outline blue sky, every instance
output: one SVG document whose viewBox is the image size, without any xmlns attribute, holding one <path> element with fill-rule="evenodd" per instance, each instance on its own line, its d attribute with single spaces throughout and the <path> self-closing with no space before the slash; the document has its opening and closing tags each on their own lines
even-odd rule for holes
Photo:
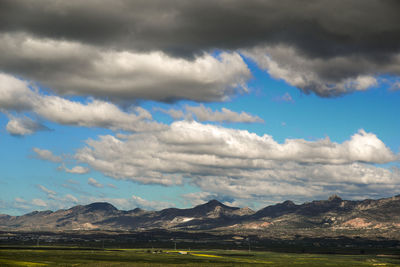
<svg viewBox="0 0 400 267">
<path fill-rule="evenodd" d="M 142 3 L 143 16 L 135 12 L 128 16 L 129 8 L 100 6 L 100 10 L 110 8 L 115 12 L 100 14 L 113 33 L 96 31 L 89 27 L 80 31 L 75 27 L 81 23 L 78 9 L 89 13 L 88 24 L 97 20 L 96 7 L 76 2 L 70 6 L 59 3 L 58 8 L 64 10 L 66 23 L 58 25 L 51 13 L 55 7 L 51 7 L 43 14 L 44 24 L 39 21 L 36 8 L 30 9 L 22 3 L 14 3 L 15 16 L 6 18 L 6 27 L 0 31 L 0 116 L 0 213 L 18 215 L 35 210 L 54 210 L 97 201 L 107 201 L 122 209 L 159 209 L 169 207 L 190 207 L 215 198 L 229 205 L 250 207 L 256 209 L 289 199 L 299 203 L 316 199 L 325 199 L 335 193 L 346 199 L 381 198 L 399 194 L 400 178 L 399 164 L 400 126 L 396 117 L 400 110 L 399 69 L 400 48 L 394 39 L 391 49 L 370 41 L 376 32 L 355 32 L 357 22 L 348 22 L 348 16 L 325 18 L 326 7 L 304 8 L 304 12 L 315 19 L 314 25 L 302 25 L 302 15 L 287 6 L 259 6 L 267 12 L 275 8 L 283 12 L 272 21 L 256 16 L 257 21 L 243 20 L 236 41 L 227 34 L 238 24 L 215 25 L 216 37 L 195 18 L 205 16 L 200 12 L 192 17 L 185 17 L 188 6 L 178 3 L 174 7 L 166 4 L 166 12 L 183 11 L 176 17 L 151 23 L 143 17 L 160 10 Z M 229 12 L 222 7 L 215 7 L 215 13 L 235 22 L 242 9 L 256 14 L 251 5 L 239 8 L 240 1 L 234 1 Z M 287 31 L 271 36 L 275 24 L 286 19 L 292 13 L 299 25 L 289 23 Z M 383 25 L 374 30 L 383 32 L 382 42 L 392 40 L 385 28 L 398 30 L 388 14 Z M 340 33 L 355 37 L 356 46 L 335 37 Z M 131 25 L 135 38 L 118 31 L 121 25 Z M 392 59 L 385 62 L 370 56 L 374 52 Z M 332 22 L 323 32 L 309 31 L 308 26 L 317 29 Z M 29 17 L 29 25 L 14 18 L 24 15 Z M 377 7 L 377 16 L 388 8 L 385 3 Z M 161 30 L 175 36 L 176 40 L 156 33 Z M 342 23 L 348 24 L 348 32 L 338 32 Z M 55 23 L 59 30 L 54 33 L 47 23 Z M 135 32 L 139 24 L 149 33 Z M 292 27 L 300 32 L 295 39 L 291 31 Z M 192 25 L 193 34 L 186 32 L 186 25 Z M 361 17 L 369 11 L 360 6 Z M 305 37 L 315 40 L 305 45 Z M 212 4 L 205 0 L 203 9 Z M 42 0 L 37 8 L 48 3 Z M 317 36 L 324 36 L 328 39 L 324 41 Z"/>
</svg>

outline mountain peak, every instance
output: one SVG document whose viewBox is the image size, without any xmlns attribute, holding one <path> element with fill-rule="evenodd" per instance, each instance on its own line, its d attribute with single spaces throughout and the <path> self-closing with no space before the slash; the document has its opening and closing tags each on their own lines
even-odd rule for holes
<svg viewBox="0 0 400 267">
<path fill-rule="evenodd" d="M 204 204 L 202 205 L 211 206 L 215 206 L 213 207 L 220 206 L 224 206 L 222 203 L 217 200 L 213 199 L 214 200 L 211 200 Z"/>
<path fill-rule="evenodd" d="M 97 211 L 101 210 L 106 211 L 115 211 L 118 209 L 111 204 L 106 202 L 96 202 L 85 206 L 88 210 L 89 211 Z"/>
<path fill-rule="evenodd" d="M 283 202 L 282 205 L 287 206 L 296 206 L 296 205 L 293 201 L 289 200 L 287 200 Z"/>
<path fill-rule="evenodd" d="M 223 204 L 217 200 L 213 199 L 214 200 L 211 200 L 203 204 L 198 205 L 194 207 L 194 209 L 198 208 L 202 208 L 213 209 L 216 207 L 220 206 L 221 207 L 225 207 L 227 206 Z"/>
<path fill-rule="evenodd" d="M 224 210 L 235 210 L 240 208 L 230 207 L 223 204 L 217 200 L 214 199 L 209 201 L 208 202 L 197 206 L 192 209 L 198 212 L 199 211 L 209 212 L 214 210 L 219 207 L 223 209 Z"/>
<path fill-rule="evenodd" d="M 341 199 L 337 194 L 334 194 L 332 195 L 328 198 L 329 199 L 327 200 L 333 202 L 331 201 L 339 202 L 337 201 L 342 201 L 342 197 Z"/>
</svg>

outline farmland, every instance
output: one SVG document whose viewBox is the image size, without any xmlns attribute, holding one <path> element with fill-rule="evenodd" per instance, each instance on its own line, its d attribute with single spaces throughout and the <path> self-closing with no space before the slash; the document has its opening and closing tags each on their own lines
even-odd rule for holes
<svg viewBox="0 0 400 267">
<path fill-rule="evenodd" d="M 400 266 L 400 258 L 393 255 L 350 255 L 328 254 L 286 253 L 259 251 L 253 252 L 233 250 L 188 250 L 182 251 L 176 250 L 150 249 L 96 249 L 73 247 L 68 247 L 29 246 L 25 247 L 0 247 L 0 266 L 251 266 L 344 266 Z"/>
</svg>

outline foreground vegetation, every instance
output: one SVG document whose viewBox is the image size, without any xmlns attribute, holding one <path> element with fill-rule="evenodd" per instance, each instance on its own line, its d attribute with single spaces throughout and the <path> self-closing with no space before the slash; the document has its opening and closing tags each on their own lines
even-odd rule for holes
<svg viewBox="0 0 400 267">
<path fill-rule="evenodd" d="M 223 250 L 201 251 L 188 251 L 187 255 L 178 254 L 178 251 L 169 251 L 138 249 L 110 249 L 98 250 L 67 247 L 2 247 L 0 250 L 0 266 L 251 266 L 347 266 L 400 266 L 400 258 L 395 256 L 383 255 L 337 255 L 307 254 L 264 252 L 229 251 Z"/>
</svg>

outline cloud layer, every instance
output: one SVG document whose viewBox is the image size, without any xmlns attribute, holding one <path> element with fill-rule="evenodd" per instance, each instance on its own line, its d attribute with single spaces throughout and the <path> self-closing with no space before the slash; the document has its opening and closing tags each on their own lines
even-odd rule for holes
<svg viewBox="0 0 400 267">
<path fill-rule="evenodd" d="M 137 131 L 141 131 L 162 129 L 164 125 L 153 121 L 150 113 L 141 107 L 137 107 L 129 113 L 123 111 L 115 105 L 107 102 L 94 99 L 84 104 L 79 102 L 70 100 L 56 96 L 42 94 L 32 88 L 29 83 L 6 74 L 0 73 L 0 108 L 7 111 L 26 112 L 31 112 L 50 121 L 65 125 L 108 128 L 114 130 Z M 13 116 L 7 126 L 7 130 L 11 133 L 20 135 L 32 133 L 45 127 L 30 119 L 25 117 L 19 118 Z"/>
<path fill-rule="evenodd" d="M 133 180 L 142 183 L 154 183 L 166 185 L 181 184 L 185 182 L 193 183 L 209 193 L 224 195 L 237 198 L 272 197 L 285 196 L 310 197 L 332 191 L 348 194 L 364 186 L 364 192 L 378 190 L 375 186 L 391 188 L 400 182 L 400 177 L 396 171 L 378 167 L 373 165 L 397 161 L 398 157 L 379 139 L 373 134 L 361 130 L 346 141 L 340 144 L 331 141 L 327 138 L 315 141 L 308 141 L 301 139 L 288 139 L 280 145 L 269 135 L 258 136 L 247 131 L 230 129 L 188 121 L 179 121 L 171 124 L 168 129 L 150 134 L 135 134 L 119 139 L 113 136 L 100 136 L 98 140 L 87 140 L 87 146 L 79 150 L 75 156 L 76 159 L 113 178 Z"/>
<path fill-rule="evenodd" d="M 400 74 L 400 68 L 398 67 L 400 62 L 400 54 L 394 55 L 392 62 L 379 65 L 371 60 L 358 55 L 337 56 L 332 58 L 312 58 L 302 54 L 297 50 L 292 47 L 279 45 L 272 47 L 259 47 L 243 52 L 243 54 L 255 61 L 261 68 L 268 72 L 270 76 L 277 79 L 281 79 L 293 86 L 302 89 L 305 93 L 309 93 L 313 92 L 320 96 L 325 97 L 335 96 L 355 91 L 363 91 L 378 85 L 378 81 L 374 76 L 379 74 L 388 73 L 393 73 Z"/>
<path fill-rule="evenodd" d="M 226 108 L 222 108 L 221 111 L 214 111 L 210 108 L 206 107 L 202 104 L 198 106 L 192 106 L 186 105 L 185 108 L 186 113 L 181 110 L 176 109 L 172 109 L 166 110 L 159 108 L 156 109 L 169 115 L 175 119 L 193 119 L 194 116 L 198 121 L 225 122 L 232 123 L 236 122 L 245 123 L 259 123 L 264 122 L 260 117 L 249 114 L 245 112 L 238 113 L 233 111 Z"/>
<path fill-rule="evenodd" d="M 314 92 L 322 96 L 333 96 L 356 90 L 366 89 L 373 85 L 375 76 L 383 74 L 399 75 L 400 30 L 399 3 L 391 0 L 310 1 L 306 3 L 287 0 L 279 1 L 239 0 L 214 2 L 209 0 L 192 3 L 182 0 L 165 1 L 119 0 L 108 3 L 98 0 L 83 1 L 39 0 L 33 5 L 25 0 L 6 0 L 1 2 L 0 21 L 0 70 L 15 73 L 40 82 L 59 92 L 100 95 L 117 98 L 141 98 L 167 101 L 181 98 L 204 101 L 220 100 L 232 93 L 232 87 L 249 76 L 238 54 L 225 54 L 219 62 L 206 53 L 217 49 L 225 51 L 251 51 L 252 58 L 261 56 L 257 63 L 266 68 L 271 75 L 283 79 L 306 92 Z M 199 70 L 214 78 L 203 82 Z M 239 81 L 230 77 L 232 73 L 241 76 Z M 200 95 L 196 94 L 199 90 L 208 92 Z M 159 68 L 160 62 L 167 68 Z M 304 70 L 298 67 L 304 64 Z M 193 87 L 188 89 L 190 83 Z"/>
<path fill-rule="evenodd" d="M 177 54 L 190 54 L 215 48 L 234 49 L 256 45 L 263 42 L 284 43 L 292 43 L 309 55 L 328 56 L 338 53 L 342 54 L 372 52 L 379 55 L 384 50 L 389 52 L 398 50 L 400 39 L 397 34 L 399 30 L 398 3 L 394 1 L 355 0 L 334 2 L 326 0 L 303 3 L 286 0 L 277 2 L 272 0 L 262 1 L 253 0 L 245 1 L 236 0 L 215 2 L 208 0 L 190 4 L 183 0 L 166 1 L 158 0 L 149 2 L 144 0 L 127 1 L 119 0 L 107 3 L 98 0 L 84 1 L 39 0 L 33 5 L 24 0 L 8 0 L 2 1 L 0 30 L 4 32 L 28 32 L 34 35 L 58 39 L 67 39 L 87 43 L 106 46 L 114 46 L 120 49 L 151 50 L 162 50 Z"/>
<path fill-rule="evenodd" d="M 0 34 L 0 70 L 10 73 L 14 73 L 38 82 L 60 94 L 88 95 L 100 98 L 105 98 L 119 102 L 146 99 L 161 101 L 173 101 L 181 99 L 187 99 L 197 101 L 217 101 L 226 100 L 229 96 L 246 89 L 245 83 L 250 76 L 250 72 L 239 53 L 222 52 L 217 58 L 205 53 L 190 59 L 179 58 L 170 56 L 161 51 L 154 51 L 143 53 L 132 51 L 123 51 L 101 48 L 71 41 L 40 38 L 23 34 Z"/>
</svg>

